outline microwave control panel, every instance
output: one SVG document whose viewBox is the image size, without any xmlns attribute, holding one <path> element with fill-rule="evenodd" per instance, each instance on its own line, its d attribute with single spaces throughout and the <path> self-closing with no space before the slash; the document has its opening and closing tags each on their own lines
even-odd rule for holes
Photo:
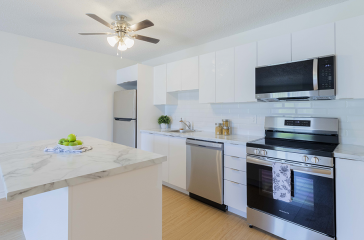
<svg viewBox="0 0 364 240">
<path fill-rule="evenodd" d="M 335 87 L 335 58 L 336 57 L 332 56 L 331 57 L 319 58 L 318 61 L 318 81 L 319 87 L 318 85 L 319 90 L 334 89 Z"/>
</svg>

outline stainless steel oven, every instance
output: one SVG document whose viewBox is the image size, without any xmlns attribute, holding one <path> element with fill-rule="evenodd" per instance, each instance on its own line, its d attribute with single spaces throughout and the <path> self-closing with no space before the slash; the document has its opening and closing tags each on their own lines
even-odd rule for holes
<svg viewBox="0 0 364 240">
<path fill-rule="evenodd" d="M 268 66 L 256 67 L 256 78 L 255 82 L 256 88 L 256 99 L 259 101 L 264 101 L 315 100 L 326 100 L 335 99 L 335 56 L 327 56 L 329 57 L 316 58 L 307 60 Z"/>
<path fill-rule="evenodd" d="M 247 213 L 248 223 L 285 239 L 304 240 L 334 240 L 336 235 L 335 224 L 335 181 L 333 152 L 338 145 L 338 119 L 330 118 L 303 118 L 279 117 L 267 117 L 265 127 L 266 131 L 265 138 L 260 139 L 247 143 Z M 276 162 L 286 164 L 291 168 L 291 202 L 286 202 L 273 198 L 273 188 L 272 165 Z"/>
</svg>

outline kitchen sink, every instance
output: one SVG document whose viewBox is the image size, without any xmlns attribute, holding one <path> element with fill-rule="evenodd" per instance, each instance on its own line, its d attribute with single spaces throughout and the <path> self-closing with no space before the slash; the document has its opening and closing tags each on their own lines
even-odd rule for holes
<svg viewBox="0 0 364 240">
<path fill-rule="evenodd" d="M 194 130 L 170 130 L 167 132 L 178 132 L 183 133 L 194 132 Z"/>
</svg>

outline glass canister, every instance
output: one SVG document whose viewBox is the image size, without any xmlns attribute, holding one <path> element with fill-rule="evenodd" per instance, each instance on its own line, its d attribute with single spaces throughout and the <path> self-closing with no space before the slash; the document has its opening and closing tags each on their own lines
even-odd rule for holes
<svg viewBox="0 0 364 240">
<path fill-rule="evenodd" d="M 224 136 L 229 135 L 230 135 L 230 127 L 223 127 L 223 135 L 226 135 Z"/>
<path fill-rule="evenodd" d="M 229 124 L 229 120 L 227 119 L 222 119 L 223 127 L 230 127 Z"/>
<path fill-rule="evenodd" d="M 215 134 L 218 135 L 222 135 L 223 134 L 223 130 L 222 123 L 215 123 Z"/>
</svg>

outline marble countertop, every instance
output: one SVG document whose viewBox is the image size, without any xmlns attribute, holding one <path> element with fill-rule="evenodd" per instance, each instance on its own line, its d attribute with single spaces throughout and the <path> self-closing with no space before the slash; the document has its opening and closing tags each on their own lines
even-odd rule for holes
<svg viewBox="0 0 364 240">
<path fill-rule="evenodd" d="M 231 135 L 225 136 L 221 135 L 217 135 L 216 136 L 214 132 L 209 132 L 197 131 L 184 133 L 176 132 L 170 132 L 170 130 L 156 129 L 152 129 L 148 130 L 140 130 L 141 132 L 159 134 L 169 136 L 174 136 L 178 137 L 196 139 L 208 141 L 220 142 L 236 144 L 242 145 L 246 145 L 247 142 L 255 140 L 263 137 L 265 136 L 259 136 L 237 135 Z"/>
<path fill-rule="evenodd" d="M 161 163 L 166 161 L 166 157 L 158 154 L 148 152 L 99 139 L 90 137 L 80 137 L 86 146 L 92 146 L 93 150 L 78 154 L 66 154 L 44 153 L 45 147 L 54 147 L 59 140 L 48 140 L 32 142 L 12 143 L 0 144 L 0 176 L 3 178 L 6 195 L 8 201 L 19 199 L 41 193 L 65 187 L 79 184 L 118 174 Z"/>
<path fill-rule="evenodd" d="M 351 160 L 364 161 L 364 146 L 357 145 L 343 144 L 339 144 L 337 148 L 335 149 L 334 153 L 334 157 L 338 158 L 351 159 Z"/>
</svg>

